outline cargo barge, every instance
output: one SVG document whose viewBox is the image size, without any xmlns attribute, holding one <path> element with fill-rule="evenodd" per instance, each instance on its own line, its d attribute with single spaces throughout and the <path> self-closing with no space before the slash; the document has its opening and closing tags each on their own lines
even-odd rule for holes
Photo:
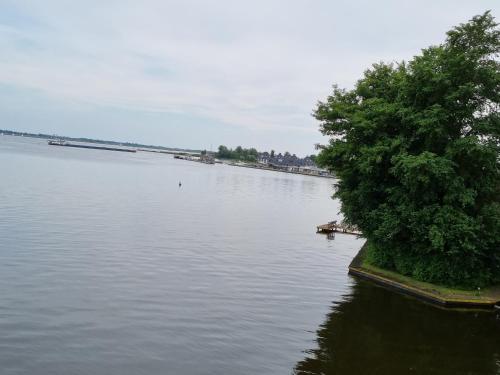
<svg viewBox="0 0 500 375">
<path fill-rule="evenodd" d="M 90 145 L 71 143 L 61 140 L 49 140 L 48 145 L 58 146 L 71 147 L 78 148 L 93 149 L 102 150 L 113 151 L 128 152 L 132 152 L 134 153 L 138 151 L 135 149 L 131 149 L 114 147 L 108 146 Z"/>
</svg>

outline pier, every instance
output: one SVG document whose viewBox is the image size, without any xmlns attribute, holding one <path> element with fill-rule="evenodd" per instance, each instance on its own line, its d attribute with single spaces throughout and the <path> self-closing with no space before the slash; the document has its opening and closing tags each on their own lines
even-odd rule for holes
<svg viewBox="0 0 500 375">
<path fill-rule="evenodd" d="M 348 225 L 344 223 L 337 223 L 337 221 L 333 221 L 326 224 L 321 225 L 317 226 L 317 233 L 332 234 L 337 232 L 346 234 L 357 235 L 359 236 L 363 234 L 362 233 L 359 229 L 353 226 Z"/>
</svg>

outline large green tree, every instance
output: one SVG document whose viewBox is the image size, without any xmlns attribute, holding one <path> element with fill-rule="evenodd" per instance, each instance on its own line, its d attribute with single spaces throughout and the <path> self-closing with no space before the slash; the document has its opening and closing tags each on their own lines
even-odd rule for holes
<svg viewBox="0 0 500 375">
<path fill-rule="evenodd" d="M 443 44 L 425 49 L 410 61 L 397 64 L 376 64 L 366 71 L 353 90 L 344 90 L 334 86 L 332 94 L 316 107 L 315 116 L 321 123 L 321 132 L 330 137 L 329 145 L 319 154 L 318 162 L 332 170 L 339 178 L 335 194 L 342 202 L 342 211 L 346 221 L 359 227 L 369 241 L 368 260 L 374 264 L 422 280 L 453 286 L 477 287 L 500 282 L 500 61 L 500 31 L 491 14 L 487 12 L 449 31 Z"/>
</svg>

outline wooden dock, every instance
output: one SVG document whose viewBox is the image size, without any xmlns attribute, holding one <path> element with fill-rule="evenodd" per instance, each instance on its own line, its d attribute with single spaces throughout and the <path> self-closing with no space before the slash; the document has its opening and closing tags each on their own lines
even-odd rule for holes
<svg viewBox="0 0 500 375">
<path fill-rule="evenodd" d="M 321 225 L 317 226 L 317 233 L 331 234 L 332 233 L 340 233 L 356 235 L 360 236 L 362 233 L 359 229 L 353 226 L 350 226 L 344 223 L 337 223 L 337 221 L 333 221 L 326 224 Z"/>
</svg>

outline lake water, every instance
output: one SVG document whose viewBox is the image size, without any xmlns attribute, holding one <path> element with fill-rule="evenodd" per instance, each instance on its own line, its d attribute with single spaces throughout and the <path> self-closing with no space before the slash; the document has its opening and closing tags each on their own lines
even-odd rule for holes
<svg viewBox="0 0 500 375">
<path fill-rule="evenodd" d="M 207 165 L 174 159 L 169 155 L 140 152 L 136 154 L 49 146 L 42 140 L 0 135 L 0 374 L 121 374 L 500 374 L 500 321 L 497 313 L 445 311 L 347 276 L 347 266 L 364 241 L 348 235 L 338 235 L 331 241 L 315 233 L 315 226 L 338 218 L 339 203 L 330 199 L 333 180 L 220 165 Z"/>
</svg>

